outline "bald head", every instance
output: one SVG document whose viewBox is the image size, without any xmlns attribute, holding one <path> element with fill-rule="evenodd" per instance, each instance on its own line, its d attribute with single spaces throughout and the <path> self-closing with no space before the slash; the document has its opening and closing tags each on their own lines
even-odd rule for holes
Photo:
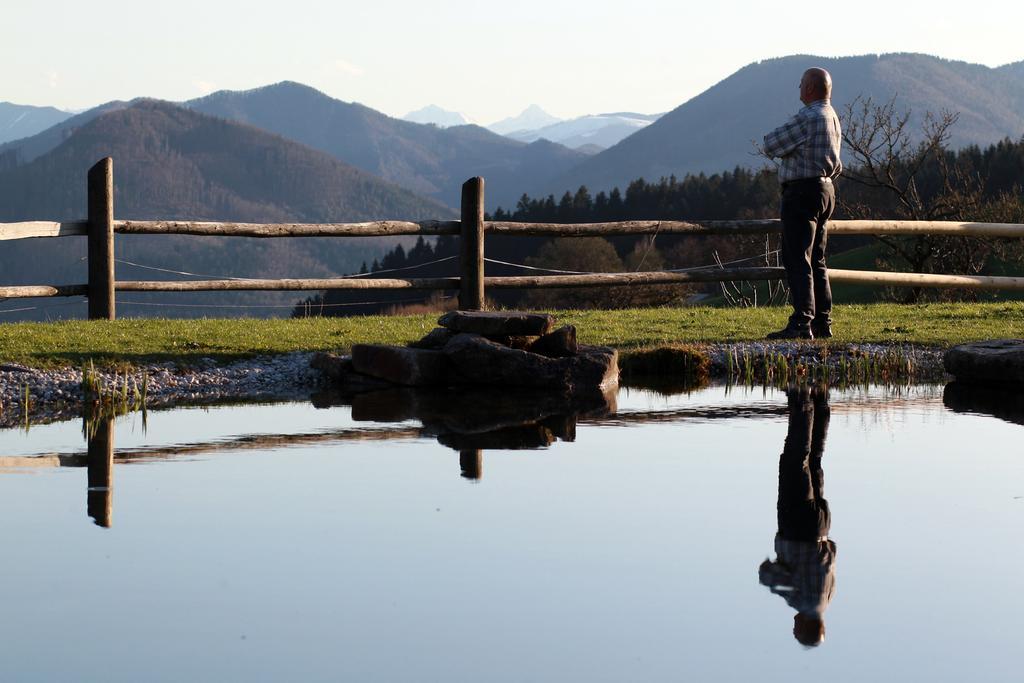
<svg viewBox="0 0 1024 683">
<path fill-rule="evenodd" d="M 831 98 L 832 82 L 830 74 L 824 69 L 820 68 L 810 68 L 804 72 L 800 84 L 800 99 L 805 104 L 820 100 L 826 100 Z"/>
<path fill-rule="evenodd" d="M 793 633 L 796 640 L 806 647 L 817 647 L 824 641 L 825 635 L 825 625 L 822 619 L 818 617 L 806 615 L 798 612 L 794 618 L 794 626 Z"/>
</svg>

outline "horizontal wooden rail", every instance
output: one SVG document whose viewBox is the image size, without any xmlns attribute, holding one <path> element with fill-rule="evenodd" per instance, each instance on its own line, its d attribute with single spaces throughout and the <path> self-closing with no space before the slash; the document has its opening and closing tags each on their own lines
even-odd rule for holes
<svg viewBox="0 0 1024 683">
<path fill-rule="evenodd" d="M 486 222 L 485 227 L 487 233 L 497 235 L 566 237 L 667 234 L 704 235 L 725 235 L 768 234 L 781 232 L 781 221 L 777 219 L 757 220 L 683 221 L 630 221 L 599 223 L 548 223 Z M 847 220 L 835 220 L 828 223 L 829 232 L 834 235 L 926 235 L 1019 238 L 1024 237 L 1024 224 L 941 221 Z"/>
<path fill-rule="evenodd" d="M 1024 238 L 1024 224 L 941 221 L 897 221 L 875 220 L 835 220 L 828 223 L 829 234 L 838 235 L 904 235 L 909 236 L 930 235 L 954 237 Z"/>
<path fill-rule="evenodd" d="M 883 286 L 960 288 L 978 290 L 1024 290 L 1024 277 L 928 274 L 829 269 L 829 277 L 832 282 L 860 283 Z"/>
<path fill-rule="evenodd" d="M 392 290 L 397 289 L 456 290 L 460 288 L 460 277 L 440 277 L 439 278 L 393 279 L 346 278 L 342 279 L 255 279 L 187 281 L 116 281 L 115 286 L 116 291 L 161 291 L 165 292 L 218 291 Z M 661 272 L 599 273 L 583 275 L 484 277 L 484 288 L 510 289 L 521 288 L 561 288 L 587 286 L 616 286 L 666 284 L 679 284 L 736 280 L 757 280 L 780 279 L 784 277 L 783 268 L 714 269 L 710 268 L 683 273 Z"/>
<path fill-rule="evenodd" d="M 89 223 L 85 221 L 64 222 L 32 221 L 30 222 L 0 223 L 0 241 L 31 238 L 50 237 L 81 236 L 87 235 Z"/>
<path fill-rule="evenodd" d="M 224 222 L 114 220 L 114 232 L 121 234 L 181 234 L 207 236 L 279 237 L 441 235 L 458 235 L 461 221 L 377 221 L 358 223 L 328 223 L 322 224 L 290 223 L 268 224 Z M 631 221 L 596 223 L 555 223 L 485 222 L 485 232 L 495 235 L 567 237 L 666 234 L 711 235 L 770 234 L 782 230 L 779 219 L 756 220 L 686 221 Z M 832 235 L 927 235 L 1017 238 L 1024 237 L 1024 224 L 940 221 L 844 220 L 835 220 L 828 223 Z M 88 234 L 87 221 L 58 222 L 32 221 L 15 223 L 0 223 L 0 241 L 30 238 L 80 236 Z"/>
<path fill-rule="evenodd" d="M 485 289 L 551 288 L 594 287 L 682 284 L 701 282 L 713 282 L 747 280 L 772 280 L 785 278 L 784 268 L 749 268 L 717 269 L 709 268 L 685 272 L 668 272 L 658 271 L 572 275 L 520 276 L 484 277 Z"/>
<path fill-rule="evenodd" d="M 175 292 L 204 291 L 278 291 L 339 290 L 380 290 L 411 289 L 430 290 L 459 289 L 460 277 L 442 277 L 440 278 L 398 279 L 393 278 L 385 279 L 354 278 L 336 279 L 246 279 L 224 280 L 174 281 L 115 281 L 115 291 L 152 291 Z"/>
<path fill-rule="evenodd" d="M 85 296 L 88 292 L 88 285 L 59 285 L 55 286 L 47 285 L 15 286 L 0 286 L 0 298 L 21 298 Z"/>
<path fill-rule="evenodd" d="M 687 222 L 683 221 L 630 221 L 599 223 L 528 223 L 491 221 L 485 223 L 485 233 L 493 235 L 508 235 L 564 237 L 594 236 L 601 237 L 621 235 L 671 234 L 716 235 L 759 234 L 779 231 L 782 227 L 778 219 L 773 220 L 744 220 Z"/>
<path fill-rule="evenodd" d="M 785 270 L 779 267 L 755 268 L 709 268 L 684 272 L 659 271 L 570 275 L 512 276 L 484 277 L 485 289 L 533 289 L 686 284 L 708 282 L 781 280 L 785 278 Z M 460 284 L 459 277 L 411 279 L 271 279 L 180 281 L 116 281 L 116 291 L 162 291 L 166 292 L 221 291 L 392 290 L 396 289 L 457 290 Z M 829 277 L 834 282 L 848 282 L 907 287 L 948 287 L 978 289 L 1024 290 L 1024 277 L 974 276 L 883 272 L 829 269 Z M 84 294 L 84 286 L 78 286 L 73 293 L 51 294 L 20 294 L 20 296 L 50 296 Z M 0 295 L 11 289 L 34 290 L 39 288 L 0 288 Z"/>
<path fill-rule="evenodd" d="M 164 221 L 140 221 L 118 220 L 113 222 L 115 234 L 172 234 L 210 236 L 235 236 L 265 238 L 288 237 L 373 236 L 426 235 L 458 235 L 460 230 L 460 221 L 431 221 L 415 222 L 393 221 L 378 221 L 359 223 L 336 223 L 314 224 L 297 223 L 267 224 L 222 222 Z"/>
</svg>

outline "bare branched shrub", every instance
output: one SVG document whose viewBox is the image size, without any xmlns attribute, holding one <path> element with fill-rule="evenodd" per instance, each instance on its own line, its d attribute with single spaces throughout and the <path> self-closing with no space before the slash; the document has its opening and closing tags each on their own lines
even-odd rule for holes
<svg viewBox="0 0 1024 683">
<path fill-rule="evenodd" d="M 839 196 L 841 210 L 852 218 L 933 221 L 981 221 L 1013 210 L 1009 197 L 994 200 L 986 196 L 984 179 L 957 163 L 956 154 L 948 149 L 951 129 L 960 117 L 954 112 L 926 113 L 919 131 L 911 127 L 911 112 L 898 110 L 895 97 L 879 105 L 870 98 L 858 97 L 846 107 L 843 119 L 843 143 L 851 160 L 841 175 L 847 182 Z M 990 267 L 994 259 L 1006 258 L 1013 248 L 1008 240 L 923 235 L 905 236 L 875 236 L 884 249 L 876 264 L 883 270 L 907 270 L 918 273 L 980 274 Z M 927 294 L 923 288 L 886 289 L 886 297 L 910 302 L 921 301 Z M 933 290 L 928 295 L 949 299 L 975 299 L 976 292 L 964 290 Z"/>
</svg>

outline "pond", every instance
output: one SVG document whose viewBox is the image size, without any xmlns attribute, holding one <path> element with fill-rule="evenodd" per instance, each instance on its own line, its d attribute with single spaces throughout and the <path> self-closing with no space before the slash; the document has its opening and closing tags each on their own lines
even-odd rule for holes
<svg viewBox="0 0 1024 683">
<path fill-rule="evenodd" d="M 322 402 L 192 408 L 137 414 L 90 426 L 88 449 L 80 421 L 0 431 L 0 498 L 4 520 L 0 679 L 24 681 L 337 680 L 539 681 L 552 680 L 1018 680 L 1024 597 L 1024 457 L 1016 399 L 938 386 L 801 391 L 714 387 L 676 395 L 622 388 L 608 411 L 582 406 L 577 417 L 537 414 L 529 429 L 505 423 L 485 432 L 444 427 L 436 409 L 403 410 L 400 397 L 382 400 L 378 410 Z"/>
</svg>

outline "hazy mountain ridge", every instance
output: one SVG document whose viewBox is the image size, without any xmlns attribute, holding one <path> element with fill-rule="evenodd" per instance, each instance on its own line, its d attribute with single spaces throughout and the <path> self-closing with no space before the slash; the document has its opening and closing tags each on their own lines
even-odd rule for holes
<svg viewBox="0 0 1024 683">
<path fill-rule="evenodd" d="M 461 186 L 467 178 L 481 174 L 488 182 L 488 206 L 514 201 L 524 189 L 523 178 L 530 179 L 532 185 L 563 173 L 584 158 L 583 154 L 559 146 L 534 148 L 472 124 L 445 128 L 394 119 L 363 105 L 336 100 L 312 88 L 293 82 L 284 82 L 250 91 L 223 91 L 186 103 L 191 108 L 209 114 L 254 125 L 323 151 L 343 161 L 423 195 L 437 199 L 451 206 L 459 206 Z M 537 157 L 542 153 L 548 155 L 539 164 Z"/>
<path fill-rule="evenodd" d="M 1006 137 L 1017 138 L 1024 134 L 1024 78 L 1014 78 L 1015 67 L 997 69 L 914 54 L 894 54 L 839 58 L 792 56 L 750 64 L 616 145 L 589 158 L 548 186 L 546 191 L 557 195 L 585 184 L 591 191 L 626 185 L 640 176 L 653 181 L 662 176 L 715 172 L 740 166 L 757 167 L 767 162 L 753 154 L 753 143 L 794 114 L 801 107 L 796 89 L 803 69 L 817 65 L 830 69 L 835 82 L 834 103 L 838 111 L 858 95 L 868 96 L 881 103 L 898 94 L 898 106 L 912 111 L 912 125 L 918 128 L 925 112 L 947 110 L 961 113 L 951 143 L 954 148 L 972 144 L 986 145 Z"/>
<path fill-rule="evenodd" d="M 142 100 L 133 100 L 132 102 L 112 101 L 98 106 L 76 115 L 70 116 L 46 129 L 30 136 L 12 140 L 0 145 L 0 170 L 11 168 L 18 165 L 29 163 L 55 148 L 71 136 L 76 129 L 85 125 L 102 114 L 122 109 Z"/>
<path fill-rule="evenodd" d="M 51 127 L 72 116 L 70 113 L 48 106 L 42 106 L 20 105 L 8 102 L 0 102 L 0 143 L 31 136 Z"/>
<path fill-rule="evenodd" d="M 466 125 L 472 123 L 467 117 L 460 113 L 446 110 L 436 105 L 431 104 L 415 111 L 410 112 L 401 118 L 406 121 L 422 124 L 432 124 L 444 128 L 461 125 Z"/>
<path fill-rule="evenodd" d="M 102 115 L 75 129 L 60 145 L 30 163 L 0 172 L 0 221 L 82 219 L 86 206 L 86 171 L 99 157 L 114 157 L 115 217 L 122 219 L 196 219 L 265 222 L 342 222 L 389 218 L 416 220 L 454 217 L 452 210 L 342 163 L 328 155 L 254 127 L 212 117 L 165 102 L 143 101 Z M 185 236 L 122 236 L 117 239 L 117 257 L 155 266 L 221 276 L 250 277 L 327 277 L 354 271 L 396 243 L 394 238 L 333 239 L 329 238 L 276 239 L 200 238 Z M 0 256 L 0 271 L 6 284 L 84 282 L 84 239 L 70 238 L 6 242 Z M 292 303 L 299 294 L 216 294 L 184 295 L 184 301 Z M 166 275 L 119 266 L 121 279 L 163 279 Z M 164 296 L 156 301 L 183 301 L 183 297 Z M 188 308 L 171 312 L 186 315 Z"/>
<path fill-rule="evenodd" d="M 508 137 L 526 142 L 531 142 L 542 138 L 574 149 L 594 145 L 604 148 L 611 147 L 630 135 L 656 121 L 661 115 L 648 115 L 626 112 L 582 116 L 562 121 L 538 129 L 509 133 Z"/>
<path fill-rule="evenodd" d="M 1012 77 L 1017 78 L 1024 79 L 1024 60 L 1018 62 L 1007 64 L 997 68 L 998 70 Z"/>
<path fill-rule="evenodd" d="M 539 105 L 533 104 L 517 115 L 500 120 L 487 126 L 489 130 L 501 135 L 510 135 L 517 132 L 533 130 L 557 123 L 563 120 L 544 111 Z"/>
</svg>

